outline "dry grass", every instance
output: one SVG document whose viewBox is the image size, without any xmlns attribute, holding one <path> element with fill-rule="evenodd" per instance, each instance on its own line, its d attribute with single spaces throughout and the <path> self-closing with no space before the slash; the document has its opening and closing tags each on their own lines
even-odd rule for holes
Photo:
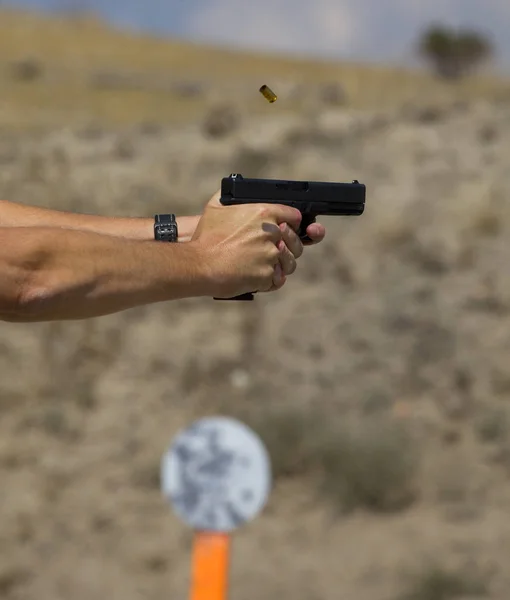
<svg viewBox="0 0 510 600">
<path fill-rule="evenodd" d="M 488 596 L 488 587 L 486 578 L 483 574 L 464 569 L 457 570 L 447 569 L 438 565 L 428 565 L 420 572 L 416 574 L 410 579 L 407 590 L 400 596 L 398 600 L 466 600 L 470 598 L 480 599 Z"/>
<path fill-rule="evenodd" d="M 323 438 L 319 437 L 322 443 L 319 447 L 318 457 L 324 472 L 322 489 L 327 498 L 344 512 L 362 509 L 380 513 L 400 511 L 410 506 L 419 497 L 416 485 L 419 472 L 418 449 L 416 443 L 400 423 L 384 418 L 365 418 L 362 422 L 348 426 L 344 423 Z"/>
<path fill-rule="evenodd" d="M 504 442 L 508 437 L 509 426 L 508 417 L 508 412 L 505 408 L 499 407 L 485 407 L 482 413 L 477 420 L 475 426 L 476 433 L 482 442 L 487 443 Z"/>
<path fill-rule="evenodd" d="M 492 78 L 479 78 L 463 82 L 456 86 L 441 84 L 425 73 L 410 72 L 400 69 L 336 63 L 240 52 L 142 36 L 113 30 L 94 17 L 48 18 L 3 9 L 0 21 L 0 80 L 2 87 L 2 105 L 0 113 L 0 126 L 21 128 L 46 127 L 95 122 L 118 126 L 149 121 L 184 123 L 200 119 L 209 104 L 223 97 L 236 102 L 252 115 L 268 110 L 256 90 L 264 82 L 273 84 L 282 99 L 270 110 L 283 113 L 306 107 L 313 110 L 317 95 L 331 95 L 330 83 L 340 83 L 351 106 L 358 108 L 386 108 L 407 102 L 441 101 L 458 97 L 466 98 L 495 96 L 508 93 L 508 84 Z M 19 61 L 32 61 L 38 72 L 29 77 L 20 77 Z"/>
<path fill-rule="evenodd" d="M 362 421 L 335 417 L 319 409 L 307 410 L 294 406 L 276 409 L 266 408 L 249 409 L 243 408 L 230 407 L 229 414 L 233 413 L 242 421 L 251 427 L 262 439 L 271 457 L 273 477 L 276 482 L 303 477 L 312 482 L 312 487 L 316 489 L 318 502 L 326 500 L 336 515 L 362 510 L 377 513 L 395 512 L 408 508 L 418 497 L 417 483 L 420 470 L 418 443 L 411 436 L 404 423 L 390 418 L 386 411 L 364 416 Z"/>
</svg>

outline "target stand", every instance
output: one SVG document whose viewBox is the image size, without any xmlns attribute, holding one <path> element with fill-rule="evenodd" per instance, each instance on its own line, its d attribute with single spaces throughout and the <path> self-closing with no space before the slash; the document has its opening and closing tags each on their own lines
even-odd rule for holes
<svg viewBox="0 0 510 600">
<path fill-rule="evenodd" d="M 178 434 L 163 457 L 161 465 L 161 486 L 163 494 L 179 518 L 194 530 L 192 557 L 190 600 L 228 600 L 228 580 L 232 532 L 257 516 L 265 506 L 271 490 L 271 468 L 269 456 L 260 438 L 248 427 L 235 419 L 223 417 L 211 417 L 198 420 Z"/>
</svg>

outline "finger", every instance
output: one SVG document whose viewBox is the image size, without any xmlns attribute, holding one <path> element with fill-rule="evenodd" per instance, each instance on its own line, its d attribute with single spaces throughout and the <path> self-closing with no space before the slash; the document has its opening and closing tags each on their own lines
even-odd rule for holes
<svg viewBox="0 0 510 600">
<path fill-rule="evenodd" d="M 278 243 L 278 248 L 280 252 L 279 261 L 282 270 L 285 275 L 291 275 L 296 270 L 297 266 L 296 258 L 288 248 L 283 240 Z"/>
<path fill-rule="evenodd" d="M 288 249 L 296 259 L 300 257 L 303 253 L 303 244 L 296 232 L 287 224 L 285 223 L 280 225 L 280 229 L 282 233 L 282 238 Z"/>
<path fill-rule="evenodd" d="M 262 204 L 266 212 L 267 216 L 273 218 L 279 226 L 281 223 L 288 223 L 294 230 L 298 230 L 302 219 L 302 213 L 297 209 L 289 206 L 278 204 Z"/>
<path fill-rule="evenodd" d="M 269 238 L 273 243 L 277 245 L 283 239 L 283 234 L 281 229 L 277 224 L 266 222 L 262 222 L 262 229 L 269 234 Z"/>
<path fill-rule="evenodd" d="M 281 264 L 276 264 L 273 277 L 273 284 L 269 291 L 275 291 L 282 288 L 286 281 L 286 276 L 282 269 Z"/>
<path fill-rule="evenodd" d="M 279 262 L 277 263 L 274 268 L 273 276 L 272 280 L 270 284 L 267 288 L 259 288 L 259 292 L 266 293 L 275 291 L 279 289 L 284 285 L 286 281 L 286 277 Z"/>
<path fill-rule="evenodd" d="M 274 292 L 279 290 L 285 285 L 286 281 L 285 279 L 282 284 L 278 285 L 279 286 L 274 285 L 267 291 L 269 292 Z"/>
<path fill-rule="evenodd" d="M 316 244 L 322 242 L 326 234 L 326 231 L 324 226 L 318 223 L 313 223 L 306 228 L 306 233 L 311 240 L 308 244 Z"/>
</svg>

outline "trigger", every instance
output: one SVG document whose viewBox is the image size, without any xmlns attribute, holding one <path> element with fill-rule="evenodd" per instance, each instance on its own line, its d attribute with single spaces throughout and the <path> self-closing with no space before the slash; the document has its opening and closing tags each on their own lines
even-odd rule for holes
<svg viewBox="0 0 510 600">
<path fill-rule="evenodd" d="M 302 220 L 300 225 L 299 234 L 301 241 L 306 242 L 312 242 L 311 238 L 307 237 L 306 231 L 309 225 L 314 223 L 316 222 L 316 218 L 315 217 L 303 216 Z"/>
</svg>

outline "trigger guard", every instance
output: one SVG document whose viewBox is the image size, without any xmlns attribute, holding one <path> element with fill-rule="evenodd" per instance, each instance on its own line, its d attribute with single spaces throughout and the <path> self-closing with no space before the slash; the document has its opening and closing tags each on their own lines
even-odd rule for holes
<svg viewBox="0 0 510 600">
<path fill-rule="evenodd" d="M 306 234 L 307 226 L 316 222 L 316 217 L 307 217 L 303 216 L 298 233 L 300 238 L 303 243 L 310 243 L 314 241 Z"/>
</svg>

